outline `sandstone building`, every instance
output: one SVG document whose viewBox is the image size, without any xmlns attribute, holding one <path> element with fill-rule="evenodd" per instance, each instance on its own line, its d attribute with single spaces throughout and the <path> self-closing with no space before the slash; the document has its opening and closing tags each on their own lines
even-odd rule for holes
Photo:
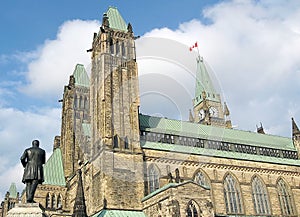
<svg viewBox="0 0 300 217">
<path fill-rule="evenodd" d="M 96 217 L 111 216 L 185 217 L 216 216 L 300 216 L 300 163 L 299 158 L 300 132 L 294 120 L 292 120 L 292 138 L 264 134 L 262 127 L 256 132 L 251 132 L 232 129 L 229 110 L 214 87 L 205 63 L 201 57 L 197 59 L 196 85 L 193 106 L 189 121 L 183 121 L 151 116 L 139 113 L 139 90 L 138 73 L 135 52 L 135 37 L 131 25 L 126 23 L 116 8 L 110 7 L 104 15 L 99 32 L 94 34 L 91 52 L 92 71 L 90 79 L 83 65 L 78 64 L 65 87 L 62 102 L 62 118 L 61 135 L 55 137 L 53 154 L 45 165 L 46 182 L 38 187 L 35 199 L 43 205 L 48 213 L 72 214 L 80 200 L 88 216 Z"/>
</svg>

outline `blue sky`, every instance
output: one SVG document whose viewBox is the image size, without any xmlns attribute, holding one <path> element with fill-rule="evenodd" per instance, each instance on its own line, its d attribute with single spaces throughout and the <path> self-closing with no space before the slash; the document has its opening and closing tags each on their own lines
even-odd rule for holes
<svg viewBox="0 0 300 217">
<path fill-rule="evenodd" d="M 36 138 L 41 139 L 41 144 L 50 156 L 54 136 L 60 133 L 60 105 L 58 101 L 62 96 L 63 88 L 77 63 L 83 63 L 89 72 L 89 55 L 85 51 L 90 48 L 93 33 L 98 31 L 103 14 L 109 6 L 116 6 L 126 21 L 132 24 L 135 34 L 142 37 L 136 42 L 138 52 L 143 54 L 143 42 L 152 43 L 157 50 L 153 52 L 158 56 L 162 55 L 162 51 L 167 49 L 170 61 L 162 61 L 138 58 L 141 88 L 142 93 L 146 91 L 145 87 L 161 92 L 172 99 L 171 103 L 163 100 L 158 106 L 148 94 L 142 94 L 141 109 L 147 113 L 186 119 L 193 95 L 193 71 L 194 57 L 184 53 L 184 48 L 198 40 L 200 52 L 212 68 L 212 75 L 223 98 L 231 111 L 231 118 L 236 128 L 253 131 L 261 121 L 267 133 L 283 136 L 291 136 L 291 116 L 300 122 L 300 96 L 299 92 L 300 78 L 300 4 L 298 0 L 280 1 L 265 0 L 261 1 L 240 0 L 224 1 L 201 1 L 197 0 L 183 1 L 91 1 L 57 1 L 10 0 L 0 2 L 0 22 L 1 32 L 0 57 L 0 159 L 2 163 L 0 167 L 0 199 L 4 195 L 11 182 L 16 182 L 21 191 L 20 176 L 22 170 L 19 159 L 24 149 L 30 146 L 32 140 Z M 192 60 L 184 62 L 186 68 L 191 69 L 190 77 L 182 72 L 183 68 L 169 64 L 177 58 Z M 168 47 L 164 40 L 171 40 L 172 48 Z M 180 93 L 173 95 L 178 89 L 178 85 L 183 89 Z M 157 38 L 161 41 L 157 43 L 152 38 Z M 169 89 L 159 89 L 169 85 Z"/>
</svg>

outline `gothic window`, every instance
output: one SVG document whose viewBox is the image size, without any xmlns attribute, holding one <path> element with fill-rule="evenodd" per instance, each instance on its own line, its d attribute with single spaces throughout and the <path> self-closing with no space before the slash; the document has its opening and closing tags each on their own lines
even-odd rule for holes
<svg viewBox="0 0 300 217">
<path fill-rule="evenodd" d="M 210 190 L 210 185 L 208 177 L 201 171 L 198 171 L 194 176 L 194 181 L 201 186 L 206 187 L 204 188 L 209 188 Z"/>
<path fill-rule="evenodd" d="M 252 191 L 253 201 L 254 207 L 256 214 L 271 214 L 270 209 L 270 205 L 266 188 L 262 181 L 256 176 L 255 176 L 252 181 Z"/>
<path fill-rule="evenodd" d="M 288 186 L 283 179 L 279 179 L 279 180 L 277 183 L 277 190 L 280 203 L 280 204 L 282 215 L 289 216 L 295 215 L 295 213 L 293 197 Z"/>
<path fill-rule="evenodd" d="M 109 44 L 110 49 L 110 53 L 113 54 L 114 54 L 114 46 L 113 41 L 111 38 Z"/>
<path fill-rule="evenodd" d="M 227 213 L 234 214 L 242 214 L 243 211 L 242 208 L 241 192 L 238 184 L 236 180 L 232 175 L 228 174 L 224 180 L 223 186 L 224 188 L 224 196 L 226 207 Z"/>
<path fill-rule="evenodd" d="M 119 139 L 118 135 L 114 135 L 113 140 L 113 148 L 119 148 Z"/>
<path fill-rule="evenodd" d="M 159 172 L 156 166 L 155 165 L 151 165 L 149 168 L 148 176 L 149 190 L 150 193 L 158 189 L 159 189 Z"/>
<path fill-rule="evenodd" d="M 82 96 L 80 96 L 80 107 L 81 109 L 84 108 L 84 101 Z"/>
<path fill-rule="evenodd" d="M 187 206 L 186 213 L 186 217 L 198 217 L 199 215 L 197 210 L 197 206 L 195 202 L 194 201 L 190 201 Z"/>
<path fill-rule="evenodd" d="M 89 108 L 89 105 L 87 97 L 85 97 L 84 100 L 84 108 L 87 109 Z"/>
<path fill-rule="evenodd" d="M 51 208 L 51 198 L 49 192 L 46 197 L 46 208 Z"/>
<path fill-rule="evenodd" d="M 120 43 L 118 41 L 116 44 L 116 55 L 118 56 L 120 53 Z"/>
<path fill-rule="evenodd" d="M 75 108 L 78 108 L 79 102 L 79 97 L 76 95 L 74 98 L 74 104 Z"/>
<path fill-rule="evenodd" d="M 129 143 L 127 135 L 124 140 L 124 147 L 125 149 L 129 149 Z"/>
<path fill-rule="evenodd" d="M 126 57 L 126 51 L 125 47 L 125 43 L 124 41 L 121 45 L 122 55 L 124 57 Z"/>
<path fill-rule="evenodd" d="M 51 203 L 51 208 L 55 208 L 56 206 L 56 202 L 55 195 L 52 195 L 52 201 L 51 199 L 52 205 Z"/>
<path fill-rule="evenodd" d="M 57 208 L 62 208 L 62 197 L 63 196 L 59 195 L 57 201 Z"/>
</svg>

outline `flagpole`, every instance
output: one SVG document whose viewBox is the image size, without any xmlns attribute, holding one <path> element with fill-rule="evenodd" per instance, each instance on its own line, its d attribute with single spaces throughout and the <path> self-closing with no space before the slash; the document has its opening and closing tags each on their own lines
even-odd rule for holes
<svg viewBox="0 0 300 217">
<path fill-rule="evenodd" d="M 194 47 L 198 48 L 197 49 L 197 52 L 199 61 L 202 61 L 202 59 L 200 55 L 198 43 L 196 40 Z"/>
<path fill-rule="evenodd" d="M 198 55 L 196 59 L 198 60 L 196 61 L 202 61 L 202 59 L 200 55 L 198 44 L 197 40 L 194 45 L 189 48 L 190 52 L 191 51 L 195 48 L 197 48 L 197 53 Z"/>
<path fill-rule="evenodd" d="M 201 58 L 198 45 L 197 46 L 197 51 L 199 60 L 201 60 Z"/>
</svg>

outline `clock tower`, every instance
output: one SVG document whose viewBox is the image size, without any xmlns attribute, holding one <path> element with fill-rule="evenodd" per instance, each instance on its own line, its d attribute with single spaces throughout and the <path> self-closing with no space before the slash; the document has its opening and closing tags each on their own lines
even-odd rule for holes
<svg viewBox="0 0 300 217">
<path fill-rule="evenodd" d="M 223 127 L 232 128 L 231 122 L 229 118 L 230 113 L 226 103 L 222 104 L 221 96 L 216 90 L 210 76 L 207 65 L 202 57 L 198 56 L 197 61 L 196 81 L 195 96 L 193 100 L 193 107 L 194 114 L 193 121 L 201 124 L 219 126 Z"/>
</svg>

